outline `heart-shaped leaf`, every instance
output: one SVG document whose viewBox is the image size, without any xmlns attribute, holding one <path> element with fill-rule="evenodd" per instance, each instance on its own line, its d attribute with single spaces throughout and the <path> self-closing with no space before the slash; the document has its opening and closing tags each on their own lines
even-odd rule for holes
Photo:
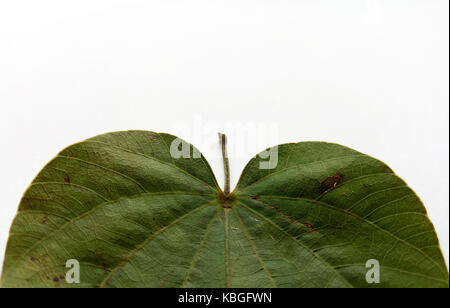
<svg viewBox="0 0 450 308">
<path fill-rule="evenodd" d="M 268 160 L 257 156 L 248 163 L 234 192 L 221 191 L 208 163 L 195 148 L 170 135 L 141 131 L 131 131 L 105 134 L 74 145 L 64 150 L 42 170 L 24 195 L 11 229 L 1 281 L 2 287 L 448 287 L 448 273 L 434 229 L 421 202 L 414 192 L 382 162 L 340 145 L 318 142 L 306 142 L 277 146 L 278 162 L 274 169 L 260 168 Z M 68 260 L 74 260 L 79 264 L 80 278 L 74 283 L 66 278 Z M 182 147 L 183 155 L 172 155 Z"/>
</svg>

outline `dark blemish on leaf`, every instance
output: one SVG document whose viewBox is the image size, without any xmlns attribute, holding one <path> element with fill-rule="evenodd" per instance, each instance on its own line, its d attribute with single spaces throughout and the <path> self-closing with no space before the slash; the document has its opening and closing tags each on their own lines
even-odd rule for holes
<svg viewBox="0 0 450 308">
<path fill-rule="evenodd" d="M 255 195 L 250 195 L 250 198 L 254 200 L 258 200 L 259 198 L 259 196 Z"/>
<path fill-rule="evenodd" d="M 315 228 L 314 227 L 311 223 L 307 222 L 302 224 L 305 226 L 309 229 L 310 229 L 311 232 L 315 232 Z"/>
<path fill-rule="evenodd" d="M 149 135 L 148 138 L 152 140 L 155 140 L 159 138 L 159 136 L 157 135 Z"/>
<path fill-rule="evenodd" d="M 38 260 L 32 256 L 31 255 L 30 259 L 33 263 L 34 262 Z"/>
<path fill-rule="evenodd" d="M 44 216 L 43 220 L 40 222 L 43 224 L 47 224 L 48 220 L 48 216 Z"/>
<path fill-rule="evenodd" d="M 330 177 L 329 177 L 322 182 L 320 187 L 320 191 L 323 195 L 324 194 L 336 188 L 343 180 L 343 175 L 339 173 L 337 173 Z"/>
<path fill-rule="evenodd" d="M 59 283 L 59 278 L 58 277 L 54 277 L 53 280 L 53 281 L 57 283 L 58 281 Z"/>
<path fill-rule="evenodd" d="M 363 188 L 368 188 L 367 184 L 363 184 L 363 186 L 362 184 Z"/>
<path fill-rule="evenodd" d="M 64 281 L 65 277 L 64 275 L 60 275 L 59 277 L 62 281 L 63 279 Z"/>
<path fill-rule="evenodd" d="M 71 182 L 70 176 L 68 175 L 67 174 L 64 178 L 65 183 L 66 183 L 70 184 Z"/>
</svg>

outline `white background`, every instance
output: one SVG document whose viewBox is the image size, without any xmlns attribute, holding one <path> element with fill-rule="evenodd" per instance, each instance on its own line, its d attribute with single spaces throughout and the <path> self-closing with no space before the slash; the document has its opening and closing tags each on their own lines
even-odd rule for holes
<svg viewBox="0 0 450 308">
<path fill-rule="evenodd" d="M 98 134 L 117 130 L 140 129 L 174 133 L 194 143 L 210 161 L 219 181 L 223 182 L 223 173 L 217 146 L 209 146 L 205 139 L 215 143 L 218 129 L 227 131 L 225 125 L 253 124 L 276 128 L 278 139 L 265 138 L 246 155 L 231 155 L 233 185 L 250 157 L 266 147 L 279 143 L 312 140 L 336 142 L 381 159 L 394 169 L 421 197 L 437 230 L 447 262 L 449 250 L 449 71 L 448 52 L 449 1 L 445 0 L 328 0 L 284 0 L 124 1 L 0 0 L 0 131 L 1 141 L 0 164 L 0 263 L 3 257 L 9 229 L 22 194 L 41 168 L 64 147 Z M 192 127 L 201 122 L 201 134 Z M 230 139 L 240 135 L 232 133 Z"/>
</svg>

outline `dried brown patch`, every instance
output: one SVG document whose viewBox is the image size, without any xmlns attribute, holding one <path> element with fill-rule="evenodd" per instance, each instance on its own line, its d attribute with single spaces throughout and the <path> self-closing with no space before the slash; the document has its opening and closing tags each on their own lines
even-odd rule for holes
<svg viewBox="0 0 450 308">
<path fill-rule="evenodd" d="M 315 228 L 314 227 L 311 223 L 307 222 L 302 224 L 309 229 L 310 229 L 311 232 L 315 232 Z"/>
<path fill-rule="evenodd" d="M 329 177 L 322 182 L 320 187 L 320 191 L 323 195 L 324 194 L 334 189 L 340 184 L 342 183 L 343 179 L 343 175 L 339 173 L 337 173 L 330 177 Z"/>
</svg>

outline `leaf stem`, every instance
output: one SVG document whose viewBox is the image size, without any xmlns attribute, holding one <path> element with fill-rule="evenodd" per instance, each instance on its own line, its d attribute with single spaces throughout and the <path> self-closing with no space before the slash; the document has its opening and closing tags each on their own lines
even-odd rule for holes
<svg viewBox="0 0 450 308">
<path fill-rule="evenodd" d="M 219 133 L 219 137 L 222 150 L 224 169 L 225 180 L 224 193 L 227 197 L 230 193 L 230 171 L 228 155 L 227 150 L 227 138 L 225 134 Z"/>
</svg>

